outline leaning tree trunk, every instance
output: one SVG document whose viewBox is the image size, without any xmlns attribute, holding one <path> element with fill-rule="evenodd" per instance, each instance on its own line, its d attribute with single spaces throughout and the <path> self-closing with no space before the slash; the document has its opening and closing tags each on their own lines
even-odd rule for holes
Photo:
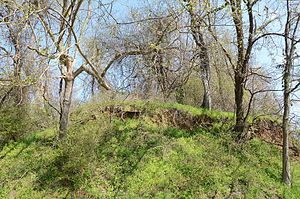
<svg viewBox="0 0 300 199">
<path fill-rule="evenodd" d="M 61 139 L 65 137 L 67 133 L 67 131 L 69 120 L 70 110 L 72 97 L 74 81 L 73 68 L 73 64 L 71 58 L 68 56 L 64 55 L 61 57 L 61 61 L 67 70 L 65 74 L 63 74 L 63 78 L 65 87 L 64 86 L 63 95 L 61 101 L 61 112 L 59 124 L 59 138 Z"/>
</svg>

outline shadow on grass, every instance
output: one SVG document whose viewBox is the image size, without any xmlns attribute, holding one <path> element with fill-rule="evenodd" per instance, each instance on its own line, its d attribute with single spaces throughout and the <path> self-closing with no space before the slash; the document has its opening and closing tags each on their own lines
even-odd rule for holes
<svg viewBox="0 0 300 199">
<path fill-rule="evenodd" d="M 108 164 L 112 170 L 113 173 L 109 179 L 107 179 L 113 188 L 113 193 L 114 199 L 118 197 L 120 193 L 126 190 L 127 183 L 126 182 L 129 176 L 130 176 L 138 169 L 140 164 L 143 160 L 146 155 L 154 148 L 158 146 L 163 143 L 163 137 L 161 133 L 157 133 L 149 132 L 139 125 L 136 129 L 128 129 L 120 131 L 113 131 L 105 135 L 102 140 L 97 149 L 97 154 L 101 157 L 105 157 L 105 164 Z"/>
<path fill-rule="evenodd" d="M 76 181 L 76 173 L 72 170 L 68 170 L 64 169 L 64 166 L 69 160 L 68 156 L 64 155 L 64 153 L 59 154 L 48 162 L 35 163 L 33 167 L 24 167 L 23 169 L 28 171 L 26 173 L 34 172 L 37 176 L 37 180 L 34 184 L 34 189 L 39 190 L 45 190 L 50 189 L 57 190 L 63 188 L 70 190 L 75 190 L 74 181 Z M 57 140 L 55 134 L 51 132 L 51 135 L 41 132 L 33 133 L 29 135 L 14 142 L 10 142 L 10 143 L 3 147 L 3 155 L 0 156 L 0 161 L 8 157 L 8 156 L 16 159 L 24 157 L 26 162 L 35 161 L 39 161 L 32 159 L 27 161 L 27 156 L 33 151 L 44 149 L 61 150 L 56 142 Z M 33 147 L 29 151 L 26 149 Z M 38 152 L 42 155 L 43 151 Z M 43 154 L 47 156 L 49 154 Z M 47 153 L 47 151 L 44 152 Z"/>
<path fill-rule="evenodd" d="M 21 138 L 17 140 L 11 141 L 7 141 L 7 143 L 0 147 L 0 151 L 5 150 L 6 147 L 10 148 L 4 152 L 4 154 L 0 156 L 0 160 L 4 159 L 6 157 L 14 150 L 19 146 L 21 145 L 22 146 L 18 153 L 13 157 L 17 157 L 25 151 L 28 147 L 34 143 L 35 143 L 42 146 L 53 146 L 53 143 L 55 139 L 55 136 L 51 137 L 47 137 L 37 136 L 33 133 L 31 135 L 27 135 L 26 137 Z"/>
<path fill-rule="evenodd" d="M 64 165 L 68 162 L 68 157 L 64 155 L 59 155 L 61 156 L 58 156 L 51 162 L 47 165 L 44 165 L 44 168 L 40 168 L 38 172 L 37 170 L 38 177 L 35 188 L 39 190 L 45 190 L 49 189 L 56 190 L 67 189 L 71 191 L 75 190 L 75 182 L 77 178 L 77 173 L 72 170 L 68 170 L 64 169 Z"/>
</svg>

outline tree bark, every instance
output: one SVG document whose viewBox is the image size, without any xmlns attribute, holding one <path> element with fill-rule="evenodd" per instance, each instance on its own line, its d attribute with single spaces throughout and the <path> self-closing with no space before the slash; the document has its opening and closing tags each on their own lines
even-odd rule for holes
<svg viewBox="0 0 300 199">
<path fill-rule="evenodd" d="M 19 32 L 15 32 L 15 30 L 8 25 L 10 32 L 10 36 L 13 46 L 14 46 L 15 54 L 13 58 L 14 68 L 14 77 L 17 84 L 13 89 L 13 94 L 15 105 L 23 105 L 26 100 L 24 98 L 28 97 L 25 95 L 26 91 L 24 87 L 22 86 L 21 81 L 21 70 L 24 64 L 23 62 L 24 57 L 23 56 L 20 41 L 21 43 L 21 37 L 18 35 L 20 34 Z"/>
<path fill-rule="evenodd" d="M 284 92 L 284 104 L 283 123 L 283 138 L 282 165 L 282 178 L 283 182 L 289 186 L 291 185 L 290 163 L 289 156 L 289 133 L 288 135 L 289 122 L 290 102 L 289 83 L 288 79 L 290 78 L 285 77 L 284 82 L 285 91 Z"/>
<path fill-rule="evenodd" d="M 284 34 L 285 48 L 285 60 L 283 78 L 284 96 L 284 104 L 283 121 L 282 125 L 283 133 L 283 137 L 282 160 L 282 180 L 286 185 L 291 186 L 292 182 L 291 177 L 290 165 L 289 148 L 289 117 L 291 105 L 291 93 L 296 90 L 297 86 L 292 88 L 293 74 L 292 75 L 293 67 L 293 63 L 296 45 L 299 41 L 295 40 L 300 20 L 299 14 L 295 19 L 292 15 L 294 11 L 290 7 L 291 0 L 286 0 L 286 5 L 287 17 L 286 21 Z"/>
<path fill-rule="evenodd" d="M 63 64 L 67 70 L 63 77 L 64 83 L 63 97 L 61 105 L 61 111 L 59 125 L 59 138 L 62 139 L 67 136 L 67 131 L 69 120 L 70 110 L 72 97 L 74 81 L 73 67 L 73 63 L 72 62 L 71 57 L 70 57 L 66 55 L 62 55 L 60 59 Z"/>
<path fill-rule="evenodd" d="M 201 70 L 201 74 L 200 74 L 203 86 L 204 91 L 203 100 L 201 107 L 202 107 L 206 109 L 211 110 L 211 97 L 210 80 L 210 66 L 207 52 L 206 50 L 206 55 L 202 62 L 200 72 Z"/>
<path fill-rule="evenodd" d="M 198 53 L 196 57 L 199 58 L 200 64 L 199 68 L 200 70 L 200 76 L 203 86 L 204 93 L 203 94 L 203 100 L 201 106 L 201 107 L 206 109 L 211 110 L 211 94 L 210 83 L 211 69 L 210 62 L 207 45 L 205 43 L 203 34 L 201 30 L 201 19 L 198 18 L 200 17 L 196 15 L 193 10 L 193 7 L 189 6 L 189 11 L 191 18 L 191 27 L 192 35 L 197 46 L 197 53 Z"/>
<path fill-rule="evenodd" d="M 244 78 L 240 75 L 242 74 L 238 74 L 238 72 L 235 72 L 235 102 L 236 108 L 235 106 L 236 112 L 236 122 L 234 130 L 242 134 L 245 130 L 246 122 L 244 118 L 243 98 L 244 94 Z"/>
<path fill-rule="evenodd" d="M 65 137 L 67 133 L 68 124 L 69 120 L 70 111 L 72 95 L 73 90 L 73 86 L 74 80 L 65 80 L 65 88 L 63 100 L 61 110 L 60 120 L 59 131 L 59 138 L 61 139 Z"/>
<path fill-rule="evenodd" d="M 235 89 L 235 99 L 236 111 L 235 109 L 236 117 L 236 122 L 234 130 L 239 133 L 238 138 L 240 140 L 244 138 L 244 133 L 246 133 L 246 119 L 244 115 L 243 100 L 244 102 L 244 91 L 245 77 L 247 72 L 247 68 L 248 62 L 250 57 L 246 58 L 245 59 L 244 40 L 243 20 L 242 11 L 241 0 L 230 0 L 231 9 L 232 13 L 232 17 L 235 25 L 237 41 L 237 46 L 238 54 L 236 68 L 234 69 Z M 251 45 L 249 41 L 248 45 Z M 247 12 L 251 12 L 251 10 L 249 11 Z"/>
<path fill-rule="evenodd" d="M 292 61 L 292 57 L 294 53 L 293 48 L 294 48 L 293 43 L 293 41 L 289 42 L 289 37 L 291 25 L 290 16 L 291 13 L 289 7 L 289 0 L 286 1 L 287 5 L 287 18 L 285 26 L 285 60 L 286 62 L 284 66 L 283 80 L 284 94 L 284 103 L 283 122 L 282 126 L 283 132 L 283 138 L 282 159 L 282 182 L 289 186 L 291 185 L 290 164 L 289 161 L 289 137 L 288 132 L 289 124 L 290 102 L 290 93 L 291 85 L 290 87 L 291 75 Z"/>
<path fill-rule="evenodd" d="M 200 69 L 204 91 L 203 101 L 202 103 L 202 107 L 207 109 L 210 110 L 211 110 L 211 94 L 210 83 L 211 69 L 209 56 L 207 47 L 204 41 L 203 35 L 202 32 L 198 32 L 198 38 L 200 46 L 198 46 L 200 49 L 200 58 L 201 62 Z"/>
</svg>

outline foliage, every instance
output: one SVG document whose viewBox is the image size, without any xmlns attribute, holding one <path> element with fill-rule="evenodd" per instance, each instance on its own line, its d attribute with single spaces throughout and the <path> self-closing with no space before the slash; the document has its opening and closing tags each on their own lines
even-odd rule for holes
<svg viewBox="0 0 300 199">
<path fill-rule="evenodd" d="M 15 140 L 15 141 L 27 132 L 28 132 L 28 122 L 26 108 L 24 107 L 16 107 L 8 105 L 0 109 L 0 146 L 4 146 L 4 144 L 11 140 Z"/>
<path fill-rule="evenodd" d="M 51 118 L 48 113 L 47 113 L 41 108 L 36 107 L 32 105 L 32 106 L 27 105 L 17 106 L 7 104 L 0 109 L 0 149 L 7 143 L 11 141 L 16 141 L 20 139 L 30 132 L 35 131 L 39 129 L 47 128 L 54 124 L 53 120 Z"/>
</svg>

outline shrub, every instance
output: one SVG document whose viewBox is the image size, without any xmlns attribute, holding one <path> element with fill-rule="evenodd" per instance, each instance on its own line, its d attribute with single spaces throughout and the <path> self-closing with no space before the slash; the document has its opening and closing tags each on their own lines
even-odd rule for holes
<svg viewBox="0 0 300 199">
<path fill-rule="evenodd" d="M 27 111 L 26 107 L 21 107 L 5 106 L 7 107 L 3 107 L 0 111 L 0 148 L 2 148 L 5 144 L 11 140 L 15 141 L 19 139 L 21 137 L 28 132 L 28 127 L 27 129 L 28 123 Z"/>
</svg>

